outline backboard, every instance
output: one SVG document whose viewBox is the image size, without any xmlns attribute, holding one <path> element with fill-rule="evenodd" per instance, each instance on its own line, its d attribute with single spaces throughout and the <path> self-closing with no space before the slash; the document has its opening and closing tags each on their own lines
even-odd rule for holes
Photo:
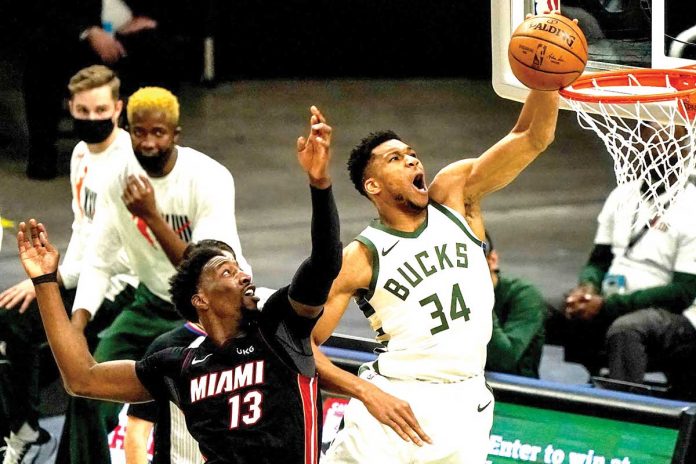
<svg viewBox="0 0 696 464">
<path fill-rule="evenodd" d="M 560 4 L 561 12 L 566 16 L 577 19 L 587 38 L 589 47 L 589 58 L 585 73 L 628 68 L 673 68 L 696 64 L 696 3 L 692 0 L 536 0 L 537 7 L 534 0 L 491 0 L 492 22 L 492 76 L 493 86 L 497 94 L 505 98 L 520 101 L 525 100 L 528 90 L 513 75 L 508 62 L 507 49 L 512 32 L 524 19 L 526 14 Z"/>
</svg>

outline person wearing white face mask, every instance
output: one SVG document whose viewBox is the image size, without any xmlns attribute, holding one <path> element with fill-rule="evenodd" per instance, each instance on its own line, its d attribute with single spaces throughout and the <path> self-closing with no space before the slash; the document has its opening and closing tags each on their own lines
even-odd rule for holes
<svg viewBox="0 0 696 464">
<path fill-rule="evenodd" d="M 70 241 L 58 274 L 64 301 L 72 304 L 86 249 L 90 239 L 96 203 L 106 180 L 130 160 L 134 160 L 129 134 L 116 126 L 124 104 L 119 98 L 120 82 L 113 71 L 105 66 L 97 65 L 82 69 L 72 77 L 68 86 L 71 96 L 69 103 L 70 111 L 74 119 L 76 133 L 81 139 L 72 152 L 70 177 L 72 193 L 72 208 L 74 217 Z M 12 408 L 6 422 L 10 424 L 11 433 L 5 440 L 6 449 L 3 464 L 21 462 L 25 457 L 43 455 L 55 447 L 55 440 L 38 426 L 39 380 L 39 349 L 46 342 L 41 325 L 34 287 L 31 280 L 27 279 L 0 293 L 0 340 L 6 342 L 7 357 L 12 366 L 9 385 L 0 384 L 0 394 L 5 396 Z M 86 335 L 89 341 L 96 345 L 96 334 L 111 323 L 117 309 L 131 301 L 137 281 L 124 258 L 119 260 L 119 272 L 112 280 L 100 314 L 100 321 L 94 325 Z"/>
</svg>

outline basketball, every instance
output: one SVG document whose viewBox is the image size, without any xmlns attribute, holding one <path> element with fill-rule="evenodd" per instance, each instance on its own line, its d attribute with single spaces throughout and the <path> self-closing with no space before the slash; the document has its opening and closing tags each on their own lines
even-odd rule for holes
<svg viewBox="0 0 696 464">
<path fill-rule="evenodd" d="M 582 74 L 587 62 L 587 41 L 582 31 L 575 22 L 568 18 L 557 14 L 545 14 L 528 18 L 513 32 L 508 49 L 508 58 L 513 73 L 518 80 L 531 89 L 542 90 L 557 90 L 571 84 Z"/>
</svg>

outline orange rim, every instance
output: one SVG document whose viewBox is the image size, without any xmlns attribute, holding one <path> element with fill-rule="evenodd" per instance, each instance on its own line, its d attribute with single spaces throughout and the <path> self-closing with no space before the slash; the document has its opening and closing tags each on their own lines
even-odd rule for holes
<svg viewBox="0 0 696 464">
<path fill-rule="evenodd" d="M 567 99 L 585 102 L 602 103 L 629 104 L 639 102 L 655 102 L 679 99 L 687 99 L 696 93 L 696 70 L 682 69 L 627 69 L 615 71 L 593 73 L 581 76 L 570 86 L 560 90 L 560 94 Z M 677 92 L 634 95 L 596 95 L 578 92 L 577 90 L 601 87 L 624 87 L 636 85 L 636 81 L 641 85 L 653 87 L 666 87 L 665 77 L 670 77 L 670 83 Z"/>
</svg>

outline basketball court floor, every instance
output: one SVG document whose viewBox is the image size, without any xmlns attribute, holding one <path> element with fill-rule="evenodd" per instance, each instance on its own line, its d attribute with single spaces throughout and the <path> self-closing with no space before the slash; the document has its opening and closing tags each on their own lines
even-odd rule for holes
<svg viewBox="0 0 696 464">
<path fill-rule="evenodd" d="M 295 139 L 307 131 L 310 104 L 320 106 L 334 130 L 332 165 L 335 191 L 341 219 L 343 243 L 348 243 L 375 216 L 371 204 L 353 189 L 344 166 L 351 148 L 372 130 L 392 128 L 414 147 L 425 166 L 428 179 L 447 164 L 463 157 L 475 157 L 506 134 L 513 126 L 522 105 L 496 96 L 488 80 L 420 80 L 242 81 L 218 85 L 214 90 L 188 85 L 179 94 L 182 106 L 182 145 L 191 146 L 215 158 L 230 169 L 235 179 L 237 222 L 245 256 L 252 263 L 256 284 L 273 288 L 286 284 L 308 251 L 310 209 L 307 183 L 295 161 Z M 484 200 L 484 218 L 500 255 L 502 273 L 523 277 L 537 285 L 550 303 L 558 304 L 572 285 L 591 248 L 598 211 L 614 184 L 611 162 L 598 138 L 578 128 L 574 114 L 565 111 L 560 114 L 556 139 L 552 146 L 512 184 Z M 17 222 L 34 216 L 45 223 L 55 244 L 64 251 L 70 235 L 71 218 L 69 181 L 66 174 L 47 183 L 25 179 L 20 140 L 6 144 L 0 156 L 0 215 Z M 547 346 L 542 367 L 542 378 L 580 384 L 588 379 L 583 368 L 563 363 L 561 349 Z M 6 228 L 0 252 L 0 288 L 5 288 L 23 278 L 11 230 Z M 340 333 L 372 337 L 368 324 L 356 307 L 350 308 L 339 328 Z M 5 128 L 17 128 L 10 136 L 21 139 L 23 120 L 18 95 L 5 94 L 12 110 Z M 72 140 L 63 140 L 65 174 Z"/>
</svg>

